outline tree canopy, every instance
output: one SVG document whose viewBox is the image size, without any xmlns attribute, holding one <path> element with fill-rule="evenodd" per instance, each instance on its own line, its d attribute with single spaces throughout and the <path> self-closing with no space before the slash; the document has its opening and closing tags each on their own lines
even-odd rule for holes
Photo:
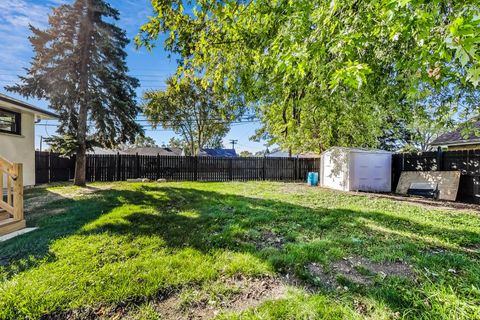
<svg viewBox="0 0 480 320">
<path fill-rule="evenodd" d="M 459 112 L 478 106 L 478 93 L 477 86 L 480 82 L 480 10 L 477 1 L 378 0 L 374 1 L 348 0 L 319 1 L 259 0 L 254 1 L 230 0 L 223 1 L 211 0 L 184 1 L 178 0 L 152 0 L 154 14 L 142 28 L 136 40 L 137 45 L 153 48 L 162 34 L 166 33 L 165 49 L 180 56 L 177 77 L 201 73 L 205 84 L 211 84 L 216 91 L 243 98 L 251 106 L 255 107 L 263 125 L 255 137 L 265 138 L 295 152 L 306 151 L 320 151 L 332 145 L 376 146 L 386 129 L 392 128 L 399 119 L 410 123 L 413 109 L 419 106 L 429 106 L 429 97 L 446 90 L 450 95 L 450 106 L 454 103 Z M 438 112 L 444 112 L 445 107 L 441 106 Z"/>
<path fill-rule="evenodd" d="M 242 113 L 243 108 L 239 107 L 220 97 L 214 93 L 211 86 L 204 87 L 201 83 L 201 79 L 184 78 L 177 82 L 174 78 L 167 80 L 167 89 L 163 91 L 147 91 L 144 95 L 144 112 L 147 117 L 154 127 L 160 125 L 165 128 L 171 129 L 182 137 L 183 142 L 174 141 L 175 143 L 187 146 L 187 153 L 191 155 L 196 155 L 199 150 L 207 146 L 213 147 L 220 146 L 222 139 L 230 129 L 230 123 L 238 118 Z"/>
</svg>

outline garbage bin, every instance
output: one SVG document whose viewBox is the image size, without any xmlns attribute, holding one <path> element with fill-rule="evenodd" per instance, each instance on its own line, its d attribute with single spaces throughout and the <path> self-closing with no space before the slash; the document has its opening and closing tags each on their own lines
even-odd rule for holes
<svg viewBox="0 0 480 320">
<path fill-rule="evenodd" d="M 308 175 L 307 182 L 309 186 L 317 186 L 318 184 L 319 175 L 318 172 L 309 172 Z"/>
</svg>

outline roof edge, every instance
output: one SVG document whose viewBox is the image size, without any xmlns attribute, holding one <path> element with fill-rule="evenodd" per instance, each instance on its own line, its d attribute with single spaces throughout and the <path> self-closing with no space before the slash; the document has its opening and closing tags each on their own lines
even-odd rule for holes
<svg viewBox="0 0 480 320">
<path fill-rule="evenodd" d="M 441 146 L 460 145 L 465 145 L 476 144 L 480 143 L 480 138 L 475 138 L 477 139 L 461 140 L 452 141 L 444 142 L 436 142 L 434 141 L 429 145 L 434 146 Z"/>
<path fill-rule="evenodd" d="M 45 110 L 39 108 L 35 106 L 19 100 L 9 96 L 0 93 L 0 101 L 3 101 L 17 106 L 31 111 L 34 113 L 58 119 L 59 117 L 58 115 L 52 112 Z"/>
</svg>

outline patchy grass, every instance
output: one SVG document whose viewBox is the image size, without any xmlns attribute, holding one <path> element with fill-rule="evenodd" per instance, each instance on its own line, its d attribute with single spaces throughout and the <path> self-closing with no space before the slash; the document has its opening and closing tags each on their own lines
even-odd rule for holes
<svg viewBox="0 0 480 320">
<path fill-rule="evenodd" d="M 0 318 L 93 318 L 158 319 L 172 315 L 178 316 L 228 319 L 357 318 L 388 319 L 480 319 L 480 218 L 479 213 L 420 207 L 403 202 L 342 193 L 295 184 L 253 183 L 185 183 L 147 184 L 137 183 L 93 184 L 84 189 L 67 186 L 31 189 L 26 192 L 27 219 L 30 226 L 40 226 L 39 230 L 0 244 Z"/>
</svg>

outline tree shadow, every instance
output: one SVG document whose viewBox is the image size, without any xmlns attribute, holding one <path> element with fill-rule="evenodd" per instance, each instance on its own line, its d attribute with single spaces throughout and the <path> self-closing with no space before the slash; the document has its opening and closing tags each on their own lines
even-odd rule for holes
<svg viewBox="0 0 480 320">
<path fill-rule="evenodd" d="M 54 261 L 55 257 L 48 248 L 55 240 L 72 235 L 117 234 L 133 238 L 144 236 L 157 236 L 165 242 L 165 246 L 173 251 L 191 247 L 206 254 L 219 249 L 251 254 L 271 264 L 278 273 L 292 271 L 307 281 L 311 280 L 305 269 L 307 263 L 316 262 L 326 265 L 347 255 L 353 254 L 370 257 L 380 256 L 384 258 L 406 260 L 419 270 L 424 259 L 430 259 L 425 250 L 441 247 L 451 255 L 465 255 L 464 261 L 474 264 L 476 260 L 461 250 L 458 246 L 473 243 L 480 243 L 480 233 L 416 222 L 405 217 L 393 216 L 381 211 L 367 211 L 338 208 L 308 207 L 277 200 L 264 199 L 188 188 L 154 185 L 140 185 L 133 190 L 96 190 L 91 197 L 76 199 L 60 199 L 41 209 L 46 211 L 67 208 L 66 212 L 32 220 L 27 224 L 41 227 L 37 231 L 9 241 L 0 247 L 0 258 L 8 262 L 7 270 L 23 271 L 33 267 L 46 260 Z M 357 293 L 379 300 L 397 310 L 408 308 L 420 308 L 400 290 L 389 289 L 388 294 L 380 294 L 384 287 L 358 289 Z M 121 221 L 99 220 L 117 207 L 130 204 L 150 210 L 133 210 L 123 215 Z M 412 286 L 410 281 L 392 283 L 392 285 Z"/>
<path fill-rule="evenodd" d="M 19 236 L 1 243 L 0 248 L 0 267 L 7 278 L 14 273 L 25 271 L 47 261 L 52 261 L 56 258 L 49 249 L 51 244 L 57 240 L 77 233 L 84 226 L 126 202 L 137 203 L 153 204 L 154 199 L 149 199 L 142 191 L 116 190 L 104 190 L 89 186 L 83 189 L 88 191 L 87 197 L 76 198 L 63 196 L 59 193 L 50 191 L 45 188 L 27 189 L 25 198 L 26 203 L 33 202 L 32 207 L 26 209 L 25 216 L 28 227 L 39 227 L 35 231 Z"/>
</svg>

